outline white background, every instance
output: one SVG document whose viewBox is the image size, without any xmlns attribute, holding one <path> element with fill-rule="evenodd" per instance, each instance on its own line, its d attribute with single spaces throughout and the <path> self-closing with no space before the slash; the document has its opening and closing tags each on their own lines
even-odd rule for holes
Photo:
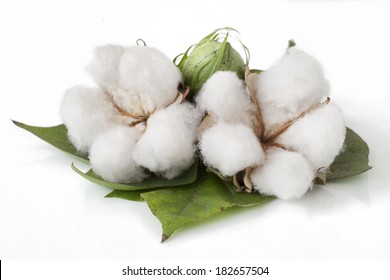
<svg viewBox="0 0 390 280">
<path fill-rule="evenodd" d="M 389 6 L 386 2 L 372 1 L 234 1 L 230 0 L 218 1 L 124 1 L 30 1 L 2 0 L 0 6 L 0 136 L 0 259 L 134 259 L 195 260 L 220 259 L 390 259 L 390 188 L 389 184 L 390 162 L 390 73 Z M 71 161 L 84 170 L 89 167 L 13 125 L 10 119 L 43 126 L 60 124 L 59 104 L 64 91 L 75 84 L 93 84 L 83 70 L 95 46 L 108 43 L 131 45 L 139 38 L 143 38 L 147 44 L 158 48 L 172 58 L 216 28 L 225 26 L 234 27 L 241 32 L 241 38 L 251 51 L 251 67 L 265 69 L 282 55 L 289 39 L 293 38 L 301 48 L 315 56 L 322 62 L 332 86 L 332 100 L 342 107 L 347 125 L 360 134 L 371 147 L 370 162 L 374 168 L 367 173 L 317 188 L 302 199 L 295 201 L 275 201 L 264 207 L 256 207 L 228 212 L 221 216 L 180 230 L 166 243 L 160 244 L 161 226 L 145 204 L 103 197 L 110 191 L 86 181 L 71 170 Z"/>
</svg>

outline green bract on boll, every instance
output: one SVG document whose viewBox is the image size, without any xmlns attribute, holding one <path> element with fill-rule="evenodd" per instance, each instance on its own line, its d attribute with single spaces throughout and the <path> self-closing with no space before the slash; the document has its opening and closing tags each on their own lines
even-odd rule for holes
<svg viewBox="0 0 390 280">
<path fill-rule="evenodd" d="M 241 56 L 231 45 L 228 41 L 229 36 L 229 32 L 238 32 L 231 28 L 222 28 L 214 31 L 204 38 L 197 44 L 189 48 L 186 52 L 175 59 L 175 63 L 180 57 L 180 61 L 177 65 L 182 72 L 185 84 L 191 88 L 190 95 L 192 96 L 197 93 L 198 93 L 204 83 L 217 71 L 231 71 L 237 73 L 238 77 L 244 80 L 245 68 L 249 61 L 249 53 L 246 47 L 237 39 L 244 49 L 246 57 L 246 63 Z"/>
</svg>

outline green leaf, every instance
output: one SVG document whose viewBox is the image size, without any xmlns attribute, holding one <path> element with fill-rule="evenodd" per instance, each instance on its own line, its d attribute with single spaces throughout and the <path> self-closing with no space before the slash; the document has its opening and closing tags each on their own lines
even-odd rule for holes
<svg viewBox="0 0 390 280">
<path fill-rule="evenodd" d="M 62 124 L 56 126 L 48 127 L 44 127 L 32 126 L 16 121 L 12 120 L 15 125 L 26 130 L 45 141 L 57 148 L 79 158 L 83 160 L 88 160 L 88 156 L 79 153 L 69 140 L 67 135 L 67 131 L 66 127 Z"/>
<path fill-rule="evenodd" d="M 119 198 L 132 201 L 144 201 L 142 197 L 140 195 L 145 191 L 127 191 L 115 190 L 104 196 L 107 198 Z"/>
<path fill-rule="evenodd" d="M 72 164 L 72 169 L 81 176 L 90 181 L 96 184 L 115 190 L 130 191 L 145 190 L 166 187 L 170 187 L 187 185 L 192 183 L 196 180 L 198 167 L 198 161 L 194 161 L 196 162 L 186 171 L 178 177 L 170 180 L 159 177 L 153 175 L 141 182 L 128 184 L 116 183 L 108 182 L 104 180 L 93 172 L 92 169 L 85 173 L 84 173 Z"/>
<path fill-rule="evenodd" d="M 372 168 L 369 164 L 369 149 L 367 143 L 357 134 L 351 129 L 347 128 L 346 138 L 344 144 L 344 151 L 337 157 L 328 170 L 326 175 L 326 179 L 329 180 L 352 176 L 362 173 Z"/>
<path fill-rule="evenodd" d="M 207 172 L 203 166 L 199 168 L 199 174 L 197 180 L 193 183 L 184 187 L 162 189 L 141 194 L 141 196 L 148 204 L 151 210 L 161 223 L 163 229 L 162 242 L 167 239 L 179 228 L 185 225 L 200 221 L 217 214 L 229 208 L 236 207 L 243 207 L 263 204 L 272 200 L 274 197 L 268 197 L 255 193 L 239 193 L 235 192 L 231 184 L 222 181 L 216 174 Z"/>
</svg>

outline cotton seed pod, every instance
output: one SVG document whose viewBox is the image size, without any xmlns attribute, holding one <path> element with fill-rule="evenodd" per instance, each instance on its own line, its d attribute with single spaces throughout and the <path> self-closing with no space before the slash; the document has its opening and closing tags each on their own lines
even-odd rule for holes
<svg viewBox="0 0 390 280">
<path fill-rule="evenodd" d="M 220 122 L 205 131 L 200 138 L 199 146 L 204 162 L 206 165 L 218 170 L 223 176 L 232 176 L 245 168 L 262 164 L 264 160 L 264 152 L 258 139 L 250 127 L 248 127 L 241 124 L 231 124 Z"/>
<path fill-rule="evenodd" d="M 271 133 L 287 122 L 295 118 L 315 104 L 320 102 L 329 95 L 329 82 L 325 79 L 322 67 L 318 61 L 310 55 L 294 47 L 290 47 L 279 61 L 258 76 L 256 84 L 256 94 L 262 111 L 262 115 L 267 133 Z"/>
<path fill-rule="evenodd" d="M 115 123 L 120 123 L 125 121 L 123 117 L 114 106 L 110 99 L 110 97 L 98 88 L 91 88 L 84 86 L 76 86 L 67 90 L 62 100 L 61 105 L 60 113 L 63 121 L 68 130 L 68 136 L 73 145 L 82 153 L 88 153 L 95 139 L 109 127 Z"/>
<path fill-rule="evenodd" d="M 235 72 L 227 71 L 218 71 L 211 76 L 202 87 L 196 98 L 196 103 L 203 113 L 207 112 L 218 120 L 233 123 L 241 123 L 250 127 L 254 126 L 255 118 L 255 106 L 251 101 L 244 82 L 239 78 Z"/>
<path fill-rule="evenodd" d="M 191 96 L 197 93 L 205 82 L 217 71 L 234 71 L 242 79 L 244 78 L 245 68 L 245 63 L 241 56 L 231 45 L 228 41 L 228 35 L 225 35 L 222 41 L 220 40 L 223 32 L 236 31 L 228 27 L 216 30 L 204 38 L 196 45 L 188 50 L 182 57 L 178 65 L 183 74 L 185 84 L 191 88 Z M 247 52 L 247 48 L 243 46 L 245 51 Z"/>
<path fill-rule="evenodd" d="M 133 158 L 133 154 L 135 147 L 137 141 L 141 135 L 137 129 L 133 127 L 118 125 L 114 125 L 98 136 L 91 147 L 90 155 L 89 156 L 93 171 L 107 181 L 111 182 L 126 183 L 142 181 L 146 176 L 144 169 L 135 162 Z"/>
<path fill-rule="evenodd" d="M 262 194 L 274 196 L 284 200 L 295 199 L 302 197 L 311 187 L 315 174 L 314 170 L 303 156 L 298 153 L 278 148 L 269 148 L 266 153 L 266 158 L 264 164 L 254 169 L 251 174 L 250 177 L 255 189 Z"/>
<path fill-rule="evenodd" d="M 137 143 L 134 153 L 134 159 L 137 163 L 153 172 L 166 178 L 171 179 L 179 175 L 193 163 L 196 149 L 195 141 L 196 137 L 196 130 L 200 120 L 200 114 L 196 108 L 188 102 L 178 104 L 173 104 L 163 109 L 158 110 L 148 119 L 145 133 Z"/>
<path fill-rule="evenodd" d="M 345 137 L 346 130 L 343 118 L 339 109 L 335 104 L 329 104 L 321 108 L 316 109 L 295 122 L 283 133 L 275 140 L 278 143 L 301 154 L 305 157 L 315 170 L 326 168 L 331 164 L 342 149 Z"/>
<path fill-rule="evenodd" d="M 135 46 L 123 48 L 119 46 L 109 45 L 95 48 L 95 57 L 87 68 L 88 72 L 92 75 L 95 80 L 107 93 L 111 95 L 116 106 L 126 113 L 134 117 L 143 117 L 148 116 L 156 110 L 166 107 L 174 101 L 178 94 L 178 87 L 182 81 L 182 76 L 179 69 L 171 60 L 158 50 L 154 48 L 145 46 Z"/>
</svg>

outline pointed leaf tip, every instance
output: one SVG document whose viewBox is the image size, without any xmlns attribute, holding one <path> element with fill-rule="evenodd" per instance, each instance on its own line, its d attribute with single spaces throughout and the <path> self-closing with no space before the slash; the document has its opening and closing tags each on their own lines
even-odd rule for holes
<svg viewBox="0 0 390 280">
<path fill-rule="evenodd" d="M 207 172 L 205 167 L 201 165 L 197 180 L 193 183 L 186 186 L 175 188 L 169 188 L 156 190 L 141 194 L 141 196 L 147 203 L 153 214 L 157 217 L 161 224 L 163 229 L 162 242 L 169 238 L 176 230 L 186 225 L 198 222 L 220 213 L 226 209 L 236 207 L 244 207 L 263 204 L 272 200 L 273 198 L 263 196 L 256 193 L 251 194 L 247 193 L 236 193 L 230 184 L 225 183 L 216 174 Z"/>
<path fill-rule="evenodd" d="M 84 154 L 80 154 L 70 141 L 69 141 L 67 129 L 64 124 L 56 125 L 58 126 L 46 127 L 32 126 L 13 120 L 11 120 L 15 125 L 33 134 L 44 141 L 61 150 L 76 157 L 85 161 L 88 161 L 88 156 Z"/>
<path fill-rule="evenodd" d="M 169 236 L 165 234 L 162 235 L 161 243 L 163 243 L 168 239 L 169 239 L 170 236 Z"/>
<path fill-rule="evenodd" d="M 369 164 L 369 148 L 366 142 L 355 132 L 351 129 L 347 127 L 346 137 L 344 143 L 345 148 L 343 152 L 337 156 L 335 160 L 331 165 L 327 171 L 326 176 L 326 180 L 330 180 L 352 176 L 360 174 L 369 170 L 372 168 Z"/>
</svg>

